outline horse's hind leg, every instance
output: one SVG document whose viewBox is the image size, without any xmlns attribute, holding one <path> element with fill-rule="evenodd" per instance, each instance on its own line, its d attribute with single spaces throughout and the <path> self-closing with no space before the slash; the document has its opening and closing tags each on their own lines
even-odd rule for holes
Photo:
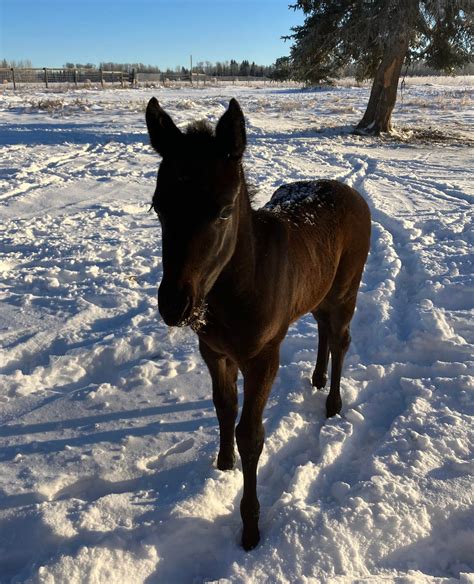
<svg viewBox="0 0 474 584">
<path fill-rule="evenodd" d="M 340 382 L 344 358 L 350 345 L 351 340 L 350 333 L 350 324 L 355 308 L 355 297 L 354 297 L 332 309 L 330 315 L 329 347 L 331 355 L 331 378 L 330 389 L 326 404 L 326 410 L 328 418 L 340 413 L 342 406 L 342 401 L 340 393 Z"/>
<path fill-rule="evenodd" d="M 225 356 L 217 354 L 204 343 L 200 341 L 199 346 L 201 354 L 208 367 L 212 380 L 213 400 L 217 415 L 220 429 L 220 447 L 217 462 L 218 469 L 223 470 L 230 470 L 234 467 L 235 461 L 234 443 L 235 429 L 235 423 L 238 411 L 238 403 L 236 382 L 237 380 L 238 369 L 236 364 Z"/>
<path fill-rule="evenodd" d="M 327 382 L 328 377 L 327 373 L 329 354 L 330 319 L 328 313 L 322 309 L 318 309 L 312 313 L 318 324 L 318 350 L 316 366 L 312 376 L 312 385 L 318 389 L 324 388 Z"/>
</svg>

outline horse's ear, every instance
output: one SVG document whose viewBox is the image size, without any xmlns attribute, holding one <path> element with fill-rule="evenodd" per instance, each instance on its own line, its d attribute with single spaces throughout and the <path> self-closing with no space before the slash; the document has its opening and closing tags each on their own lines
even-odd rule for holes
<svg viewBox="0 0 474 584">
<path fill-rule="evenodd" d="M 246 146 L 246 135 L 244 115 L 236 99 L 232 98 L 230 102 L 227 110 L 220 119 L 216 127 L 216 138 L 218 142 L 220 150 L 227 156 L 231 158 L 238 159 L 242 157 Z"/>
<path fill-rule="evenodd" d="M 181 132 L 174 123 L 170 116 L 162 109 L 155 97 L 152 97 L 149 102 L 146 111 L 146 121 L 149 135 L 152 146 L 161 156 L 165 156 L 171 152 L 176 151 L 178 147 L 179 141 L 182 136 Z"/>
</svg>

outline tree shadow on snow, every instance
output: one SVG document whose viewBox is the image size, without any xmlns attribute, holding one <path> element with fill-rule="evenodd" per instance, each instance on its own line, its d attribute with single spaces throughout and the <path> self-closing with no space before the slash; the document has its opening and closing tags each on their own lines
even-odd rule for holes
<svg viewBox="0 0 474 584">
<path fill-rule="evenodd" d="M 294 139 L 304 139 L 322 137 L 326 137 L 331 138 L 339 136 L 347 136 L 357 138 L 361 137 L 353 134 L 354 126 L 352 125 L 338 125 L 340 126 L 328 127 L 310 127 L 306 130 L 296 129 L 298 130 L 289 130 L 285 132 L 267 132 L 260 134 L 249 134 L 248 139 L 250 144 L 257 144 L 261 141 L 267 142 L 272 141 L 277 143 Z"/>
<path fill-rule="evenodd" d="M 217 422 L 215 416 L 211 416 L 179 422 L 164 422 L 158 421 L 134 428 L 128 427 L 120 429 L 106 430 L 99 432 L 61 439 L 31 441 L 21 444 L 2 447 L 0 455 L 0 460 L 4 461 L 13 459 L 18 455 L 27 455 L 44 453 L 61 452 L 67 447 L 77 447 L 89 445 L 95 445 L 100 442 L 117 443 L 128 437 L 141 437 L 158 434 L 162 432 L 195 432 L 201 427 L 209 427 L 216 426 Z M 116 415 L 116 420 L 120 419 L 120 411 Z M 87 427 L 86 418 L 83 423 Z M 56 430 L 60 424 L 56 422 Z M 93 416 L 91 420 L 97 417 Z"/>
<path fill-rule="evenodd" d="M 213 406 L 212 401 L 209 399 L 190 402 L 167 404 L 145 408 L 96 414 L 91 416 L 45 422 L 34 424 L 5 425 L 0 428 L 0 436 L 5 437 L 9 437 L 69 429 L 83 429 L 101 423 L 161 415 L 172 413 L 188 411 L 209 409 Z M 158 424 L 156 422 L 151 425 Z"/>
<path fill-rule="evenodd" d="M 0 126 L 0 145 L 17 145 L 21 144 L 36 145 L 59 145 L 67 143 L 80 144 L 103 144 L 114 141 L 127 144 L 138 143 L 148 144 L 147 134 L 143 132 L 115 132 L 109 129 L 102 123 L 89 123 L 85 124 L 73 123 L 38 123 L 34 124 L 22 124 L 6 126 Z"/>
</svg>

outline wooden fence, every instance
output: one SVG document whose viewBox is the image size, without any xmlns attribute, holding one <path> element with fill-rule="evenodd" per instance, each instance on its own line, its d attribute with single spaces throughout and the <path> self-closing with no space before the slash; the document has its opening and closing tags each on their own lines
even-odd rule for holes
<svg viewBox="0 0 474 584">
<path fill-rule="evenodd" d="M 56 84 L 65 84 L 77 86 L 85 86 L 95 84 L 99 84 L 103 87 L 112 84 L 123 86 L 133 82 L 133 75 L 122 71 L 108 71 L 100 69 L 44 68 L 0 68 L 0 85 L 6 86 L 11 85 L 15 90 L 20 86 L 28 84 L 42 85 L 47 88 Z"/>
<path fill-rule="evenodd" d="M 265 84 L 272 82 L 269 78 L 262 77 L 238 76 L 215 77 L 195 72 L 191 74 L 169 73 L 140 73 L 121 71 L 110 71 L 98 69 L 46 68 L 0 68 L 0 86 L 17 89 L 30 85 L 37 85 L 49 88 L 60 85 L 64 85 L 77 87 L 98 86 L 104 87 L 109 86 L 126 87 L 144 85 L 160 85 L 164 86 L 181 85 L 189 85 L 198 87 L 209 85 L 244 83 L 250 85 L 258 83 Z"/>
</svg>

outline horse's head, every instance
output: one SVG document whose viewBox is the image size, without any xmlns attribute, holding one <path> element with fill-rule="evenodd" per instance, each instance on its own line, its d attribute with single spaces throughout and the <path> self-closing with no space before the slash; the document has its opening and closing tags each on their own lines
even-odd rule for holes
<svg viewBox="0 0 474 584">
<path fill-rule="evenodd" d="M 146 121 L 152 146 L 163 158 L 158 172 L 156 189 L 153 198 L 153 206 L 160 220 L 162 229 L 163 277 L 159 288 L 158 297 L 159 310 L 166 324 L 171 326 L 192 324 L 201 313 L 207 295 L 234 252 L 237 239 L 239 215 L 238 197 L 243 181 L 241 162 L 246 143 L 244 117 L 237 101 L 232 99 L 227 110 L 218 122 L 214 132 L 205 122 L 192 125 L 184 132 L 177 128 L 171 118 L 160 106 L 156 98 L 151 98 L 146 111 Z"/>
</svg>

